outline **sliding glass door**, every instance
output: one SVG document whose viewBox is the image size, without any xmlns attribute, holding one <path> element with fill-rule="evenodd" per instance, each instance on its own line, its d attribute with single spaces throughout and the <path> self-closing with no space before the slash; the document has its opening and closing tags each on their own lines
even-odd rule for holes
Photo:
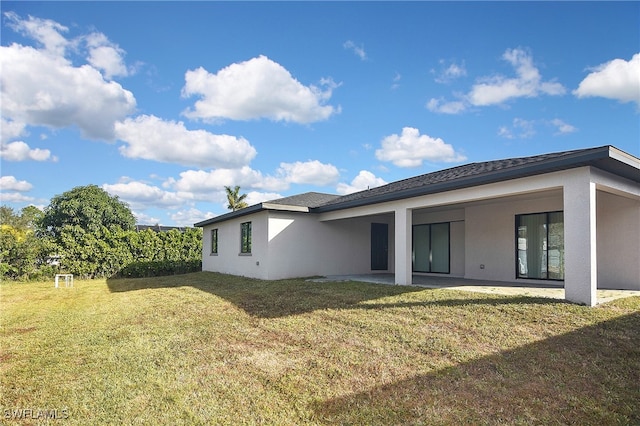
<svg viewBox="0 0 640 426">
<path fill-rule="evenodd" d="M 544 213 L 517 215 L 516 220 L 517 259 L 516 272 L 517 278 L 564 280 L 564 233 L 563 212 Z"/>
<path fill-rule="evenodd" d="M 439 223 L 435 224 L 425 224 L 413 226 L 413 272 L 450 273 L 450 228 L 449 223 Z"/>
</svg>

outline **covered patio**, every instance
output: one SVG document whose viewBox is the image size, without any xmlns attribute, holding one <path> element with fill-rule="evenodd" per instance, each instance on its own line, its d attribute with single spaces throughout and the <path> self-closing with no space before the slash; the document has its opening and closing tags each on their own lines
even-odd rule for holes
<svg viewBox="0 0 640 426">
<path fill-rule="evenodd" d="M 455 277 L 413 274 L 412 279 L 413 286 L 442 289 L 476 292 L 500 295 L 535 297 L 542 297 L 565 300 L 564 286 L 545 283 L 536 284 L 512 282 L 502 282 L 485 280 L 467 279 Z M 391 273 L 373 273 L 369 274 L 339 275 L 332 275 L 308 280 L 315 282 L 344 282 L 348 281 L 365 282 L 378 284 L 395 285 L 395 275 Z M 621 290 L 599 289 L 596 292 L 598 304 L 626 297 L 640 296 L 640 291 L 632 290 Z"/>
</svg>

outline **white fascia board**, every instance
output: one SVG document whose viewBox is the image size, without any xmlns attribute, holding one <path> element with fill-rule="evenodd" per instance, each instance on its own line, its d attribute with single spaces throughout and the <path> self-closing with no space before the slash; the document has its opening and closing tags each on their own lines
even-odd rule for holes
<svg viewBox="0 0 640 426">
<path fill-rule="evenodd" d="M 270 203 L 262 203 L 262 207 L 265 209 L 270 210 L 289 211 L 296 212 L 309 212 L 309 208 L 305 206 L 300 206 L 286 205 Z"/>
<path fill-rule="evenodd" d="M 446 191 L 413 197 L 404 199 L 334 211 L 320 213 L 319 220 L 325 221 L 391 212 L 399 206 L 411 209 L 442 206 L 479 201 L 550 190 L 561 189 L 563 185 L 563 179 L 575 169 L 559 171 L 511 180 Z"/>
<path fill-rule="evenodd" d="M 632 155 L 618 149 L 610 145 L 609 150 L 609 156 L 614 159 L 621 162 L 640 170 L 640 159 Z"/>
</svg>

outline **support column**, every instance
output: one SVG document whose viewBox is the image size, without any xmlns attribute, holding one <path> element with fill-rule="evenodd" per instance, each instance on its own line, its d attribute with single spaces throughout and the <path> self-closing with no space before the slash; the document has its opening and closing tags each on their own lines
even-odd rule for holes
<svg viewBox="0 0 640 426">
<path fill-rule="evenodd" d="M 596 190 L 595 183 L 591 181 L 590 170 L 588 167 L 575 170 L 575 174 L 566 180 L 563 188 L 564 210 L 565 277 L 564 279 L 565 299 L 572 302 L 593 306 L 597 304 L 597 269 L 596 216 Z"/>
<path fill-rule="evenodd" d="M 397 208 L 395 211 L 395 284 L 402 285 L 412 285 L 412 211 L 405 208 Z"/>
</svg>

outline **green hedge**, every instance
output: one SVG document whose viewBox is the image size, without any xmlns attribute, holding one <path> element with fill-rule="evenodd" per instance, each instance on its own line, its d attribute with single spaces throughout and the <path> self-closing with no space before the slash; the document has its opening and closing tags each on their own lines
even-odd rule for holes
<svg viewBox="0 0 640 426">
<path fill-rule="evenodd" d="M 201 228 L 189 228 L 184 231 L 155 232 L 149 229 L 139 232 L 133 230 L 111 229 L 104 227 L 90 232 L 80 226 L 65 226 L 57 237 L 37 236 L 32 232 L 20 234 L 13 228 L 4 226 L 0 230 L 0 278 L 15 280 L 52 279 L 55 273 L 70 273 L 80 278 L 141 277 L 179 274 L 201 270 L 202 232 Z M 50 255 L 60 256 L 59 266 L 52 266 L 46 261 Z"/>
<path fill-rule="evenodd" d="M 199 258 L 198 260 L 178 261 L 161 261 L 139 262 L 134 262 L 126 266 L 111 277 L 113 278 L 141 278 L 162 276 L 184 274 L 194 272 L 198 272 L 202 270 L 202 263 Z"/>
</svg>

